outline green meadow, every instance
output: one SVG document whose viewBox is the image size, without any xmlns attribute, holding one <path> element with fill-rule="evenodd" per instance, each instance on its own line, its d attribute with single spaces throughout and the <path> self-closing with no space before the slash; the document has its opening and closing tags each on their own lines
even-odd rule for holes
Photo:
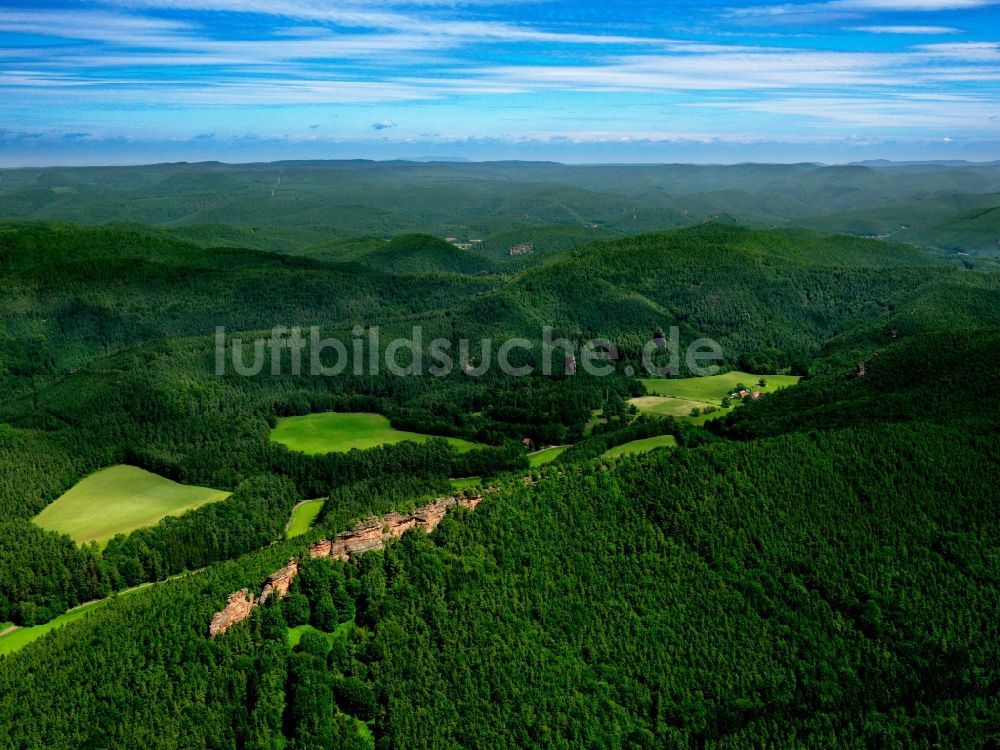
<svg viewBox="0 0 1000 750">
<path fill-rule="evenodd" d="M 602 455 L 606 458 L 614 458 L 627 455 L 644 453 L 662 447 L 671 447 L 676 445 L 676 438 L 671 435 L 663 435 L 632 441 L 609 449 Z"/>
<path fill-rule="evenodd" d="M 127 533 L 136 529 L 154 525 L 165 516 L 178 515 L 206 504 L 222 500 L 229 496 L 228 492 L 202 487 L 183 485 L 139 468 L 127 465 L 116 465 L 98 471 L 86 477 L 39 513 L 33 521 L 46 530 L 69 534 L 79 545 L 94 541 L 103 543 L 119 533 Z"/>
<path fill-rule="evenodd" d="M 481 486 L 483 479 L 481 476 L 474 476 L 472 477 L 467 477 L 451 479 L 449 480 L 453 490 L 460 491 Z"/>
<path fill-rule="evenodd" d="M 641 414 L 662 417 L 688 417 L 693 408 L 703 409 L 714 404 L 687 399 L 664 396 L 643 396 L 631 399 L 629 403 L 635 405 Z M 712 415 L 721 415 L 732 409 L 722 409 L 717 401 L 714 406 L 719 410 Z"/>
<path fill-rule="evenodd" d="M 764 394 L 794 385 L 800 380 L 799 376 L 783 375 L 757 375 L 740 371 L 732 371 L 723 374 L 703 377 L 679 378 L 641 378 L 648 394 L 684 399 L 718 406 L 721 400 L 735 389 L 736 385 L 741 383 L 752 390 L 759 390 Z M 767 384 L 764 388 L 757 385 L 762 377 Z"/>
<path fill-rule="evenodd" d="M 0 656 L 9 654 L 20 649 L 49 632 L 69 623 L 79 619 L 107 603 L 110 599 L 103 599 L 82 605 L 44 624 L 35 626 L 18 628 L 0 637 Z"/>
<path fill-rule="evenodd" d="M 324 412 L 306 415 L 282 418 L 271 432 L 271 439 L 284 445 L 293 450 L 311 454 L 349 451 L 353 449 L 363 450 L 383 445 L 406 441 L 425 442 L 436 436 L 394 429 L 386 417 L 380 414 L 357 412 Z M 481 446 L 473 442 L 453 437 L 444 437 L 446 441 L 461 453 Z"/>
<path fill-rule="evenodd" d="M 301 502 L 294 507 L 284 536 L 288 539 L 304 534 L 309 531 L 322 509 L 325 499 L 321 499 L 309 500 Z"/>
<path fill-rule="evenodd" d="M 532 453 L 528 455 L 530 467 L 533 468 L 546 464 L 554 460 L 569 447 L 567 446 L 552 446 Z"/>
<path fill-rule="evenodd" d="M 765 394 L 795 385 L 799 380 L 799 376 L 781 375 L 756 375 L 740 371 L 732 371 L 721 375 L 675 379 L 657 378 L 641 378 L 648 395 L 631 399 L 629 403 L 635 405 L 641 414 L 653 416 L 686 418 L 698 424 L 725 415 L 739 403 L 734 401 L 732 406 L 722 409 L 720 401 L 734 391 L 737 385 L 741 384 L 752 390 L 758 390 Z M 690 418 L 691 409 L 703 410 L 707 407 L 714 407 L 714 412 Z M 762 378 L 767 382 L 765 386 L 757 385 Z"/>
</svg>

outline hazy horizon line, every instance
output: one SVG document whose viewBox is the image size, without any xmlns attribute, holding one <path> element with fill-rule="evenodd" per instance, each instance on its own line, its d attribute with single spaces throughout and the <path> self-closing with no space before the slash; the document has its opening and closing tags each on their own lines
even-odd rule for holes
<svg viewBox="0 0 1000 750">
<path fill-rule="evenodd" d="M 0 166 L 0 171 L 40 169 L 90 169 L 217 165 L 232 167 L 245 167 L 287 164 L 330 164 L 362 162 L 376 164 L 446 164 L 450 166 L 470 166 L 496 164 L 551 165 L 571 167 L 657 167 L 680 166 L 705 167 L 770 166 L 805 166 L 828 167 L 884 165 L 889 166 L 1000 166 L 1000 160 L 934 159 L 893 159 L 877 157 L 868 159 L 843 161 L 797 160 L 784 161 L 770 160 L 700 161 L 566 161 L 555 159 L 519 159 L 515 158 L 479 159 L 446 156 L 422 158 L 405 157 L 391 158 L 358 157 L 300 158 L 239 161 L 226 161 L 218 159 L 111 162 L 63 163 L 26 163 Z"/>
</svg>

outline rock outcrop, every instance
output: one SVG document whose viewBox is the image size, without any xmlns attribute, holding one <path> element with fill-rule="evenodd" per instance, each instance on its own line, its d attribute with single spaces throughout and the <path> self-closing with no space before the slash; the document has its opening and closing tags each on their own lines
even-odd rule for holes
<svg viewBox="0 0 1000 750">
<path fill-rule="evenodd" d="M 285 566 L 269 576 L 264 585 L 260 597 L 255 600 L 254 594 L 247 589 L 243 589 L 228 596 L 226 607 L 214 615 L 209 625 L 209 634 L 212 638 L 226 631 L 233 626 L 249 618 L 254 607 L 262 604 L 272 595 L 277 595 L 280 600 L 285 596 L 298 572 L 298 562 L 292 557 Z"/>
<path fill-rule="evenodd" d="M 246 589 L 242 589 L 229 595 L 227 599 L 227 606 L 212 617 L 209 629 L 210 636 L 214 638 L 218 634 L 223 633 L 234 625 L 248 618 L 253 608 L 256 604 L 253 593 Z"/>
<path fill-rule="evenodd" d="M 269 576 L 262 590 L 259 600 L 259 604 L 263 604 L 271 595 L 276 593 L 279 599 L 282 599 L 287 593 L 291 584 L 298 572 L 298 562 L 292 557 L 284 567 Z"/>
<path fill-rule="evenodd" d="M 481 495 L 470 498 L 442 498 L 430 504 L 418 507 L 410 514 L 393 512 L 381 517 L 372 517 L 359 522 L 348 532 L 342 533 L 332 540 L 323 540 L 310 547 L 310 556 L 314 558 L 321 557 L 331 557 L 338 560 L 348 561 L 353 556 L 375 549 L 383 549 L 386 539 L 400 538 L 406 531 L 416 528 L 429 532 L 439 524 L 446 514 L 449 508 L 458 505 L 474 509 L 481 501 Z"/>
<path fill-rule="evenodd" d="M 383 548 L 386 540 L 400 537 L 408 530 L 418 528 L 428 532 L 434 529 L 445 516 L 449 508 L 459 505 L 473 510 L 482 499 L 481 495 L 469 498 L 447 497 L 417 508 L 410 515 L 394 512 L 381 517 L 371 517 L 356 524 L 351 531 L 338 535 L 334 540 L 324 540 L 310 546 L 310 557 L 328 557 L 347 562 L 351 557 L 370 550 Z M 209 634 L 213 638 L 248 618 L 255 606 L 262 604 L 273 595 L 283 598 L 287 593 L 298 572 L 298 562 L 292 557 L 284 567 L 273 573 L 267 578 L 259 598 L 255 600 L 254 594 L 247 589 L 243 589 L 228 596 L 226 607 L 214 615 L 210 623 Z"/>
</svg>

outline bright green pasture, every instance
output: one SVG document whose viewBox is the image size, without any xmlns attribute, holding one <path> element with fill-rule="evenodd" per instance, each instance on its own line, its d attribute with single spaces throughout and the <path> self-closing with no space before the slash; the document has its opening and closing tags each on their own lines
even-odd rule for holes
<svg viewBox="0 0 1000 750">
<path fill-rule="evenodd" d="M 301 502 L 294 507 L 285 534 L 286 540 L 304 534 L 308 532 L 321 510 L 325 501 L 324 499 L 315 499 Z"/>
<path fill-rule="evenodd" d="M 306 415 L 282 418 L 271 432 L 271 440 L 287 445 L 289 449 L 311 454 L 319 454 L 333 452 L 345 452 L 356 448 L 362 450 L 386 444 L 393 444 L 405 441 L 424 442 L 434 437 L 426 434 L 396 430 L 385 416 L 374 413 L 350 412 L 324 412 Z M 444 437 L 446 441 L 460 452 L 484 446 L 458 438 Z"/>
<path fill-rule="evenodd" d="M 49 632 L 57 628 L 81 618 L 106 603 L 110 599 L 102 599 L 76 608 L 42 625 L 19 628 L 10 632 L 6 635 L 0 637 L 0 655 L 5 655 L 18 650 Z"/>
<path fill-rule="evenodd" d="M 613 458 L 630 454 L 638 454 L 650 451 L 660 447 L 671 447 L 676 445 L 676 438 L 672 435 L 662 435 L 633 441 L 611 448 L 604 453 L 602 457 L 609 458 Z"/>
<path fill-rule="evenodd" d="M 752 390 L 759 390 L 764 394 L 794 385 L 800 380 L 799 376 L 783 375 L 757 375 L 740 371 L 734 371 L 714 376 L 683 378 L 645 378 L 641 379 L 648 393 L 652 395 L 666 396 L 700 402 L 718 406 L 722 398 L 732 392 L 737 384 L 742 383 Z M 762 388 L 756 385 L 763 376 L 767 385 Z"/>
<path fill-rule="evenodd" d="M 105 542 L 116 534 L 154 525 L 166 515 L 176 516 L 203 505 L 225 499 L 231 493 L 203 487 L 183 485 L 136 467 L 125 465 L 115 465 L 96 472 L 86 477 L 39 513 L 34 519 L 35 523 L 45 529 L 70 535 L 79 545 L 92 541 Z"/>
<path fill-rule="evenodd" d="M 638 407 L 640 413 L 653 416 L 686 418 L 698 424 L 708 420 L 723 416 L 734 408 L 739 403 L 735 400 L 730 408 L 723 409 L 720 405 L 722 399 L 734 391 L 737 384 L 743 384 L 751 390 L 758 390 L 764 394 L 794 385 L 800 380 L 799 376 L 781 375 L 756 375 L 740 371 L 735 371 L 714 376 L 670 379 L 645 377 L 642 381 L 649 395 L 632 399 L 628 402 Z M 712 414 L 689 417 L 692 409 L 704 410 L 706 406 L 716 407 Z M 767 384 L 763 387 L 757 385 L 762 376 Z"/>
<path fill-rule="evenodd" d="M 630 399 L 629 403 L 635 405 L 641 414 L 662 417 L 688 417 L 693 408 L 704 409 L 712 404 L 687 399 L 658 396 L 644 396 Z M 716 402 L 715 406 L 719 410 L 713 414 L 719 416 L 729 410 L 723 410 Z"/>
<path fill-rule="evenodd" d="M 467 477 L 451 479 L 449 480 L 453 490 L 460 491 L 481 486 L 483 480 L 482 476 L 475 476 L 473 477 Z"/>
<path fill-rule="evenodd" d="M 528 454 L 530 466 L 532 469 L 552 461 L 568 448 L 568 446 L 553 446 Z"/>
</svg>

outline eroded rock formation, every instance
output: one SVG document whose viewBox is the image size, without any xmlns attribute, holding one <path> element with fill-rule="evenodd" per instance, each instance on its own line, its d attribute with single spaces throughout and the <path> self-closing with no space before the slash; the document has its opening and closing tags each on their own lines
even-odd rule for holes
<svg viewBox="0 0 1000 750">
<path fill-rule="evenodd" d="M 213 616 L 210 624 L 209 633 L 212 638 L 219 634 L 223 633 L 234 625 L 248 618 L 255 604 L 254 594 L 245 588 L 227 596 L 227 606 Z"/>
<path fill-rule="evenodd" d="M 310 547 L 310 557 L 329 557 L 347 562 L 351 557 L 370 550 L 383 548 L 386 540 L 401 537 L 406 531 L 416 528 L 429 532 L 435 528 L 445 516 L 449 508 L 458 505 L 473 509 L 481 502 L 482 496 L 470 497 L 447 497 L 417 508 L 410 514 L 393 512 L 381 517 L 372 517 L 359 522 L 348 532 L 342 533 L 332 540 L 323 540 Z M 249 617 L 254 607 L 265 602 L 272 595 L 277 595 L 280 600 L 285 596 L 298 572 L 298 563 L 293 557 L 285 566 L 268 577 L 258 600 L 248 589 L 243 589 L 228 596 L 226 607 L 214 615 L 210 623 L 209 634 L 213 638 Z"/>
<path fill-rule="evenodd" d="M 443 498 L 429 504 L 417 507 L 411 515 L 393 512 L 381 517 L 372 517 L 359 522 L 348 532 L 342 533 L 332 540 L 323 540 L 310 547 L 310 557 L 331 557 L 338 560 L 349 561 L 353 555 L 361 554 L 370 550 L 383 548 L 386 539 L 399 538 L 408 530 L 416 528 L 429 532 L 435 528 L 444 517 L 450 507 L 459 505 L 473 509 L 481 502 L 481 495 L 470 498 Z"/>
<path fill-rule="evenodd" d="M 276 593 L 279 599 L 284 598 L 288 591 L 291 584 L 298 572 L 298 562 L 292 557 L 284 567 L 269 576 L 262 590 L 259 600 L 259 604 L 263 604 L 269 598 L 272 593 Z"/>
<path fill-rule="evenodd" d="M 228 596 L 227 605 L 224 609 L 214 615 L 209 625 L 209 635 L 213 638 L 229 629 L 234 625 L 247 619 L 255 606 L 262 604 L 273 594 L 277 595 L 280 600 L 287 594 L 291 584 L 298 572 L 298 562 L 293 557 L 285 566 L 269 576 L 266 581 L 259 598 L 255 600 L 254 594 L 247 589 L 243 589 Z"/>
</svg>

